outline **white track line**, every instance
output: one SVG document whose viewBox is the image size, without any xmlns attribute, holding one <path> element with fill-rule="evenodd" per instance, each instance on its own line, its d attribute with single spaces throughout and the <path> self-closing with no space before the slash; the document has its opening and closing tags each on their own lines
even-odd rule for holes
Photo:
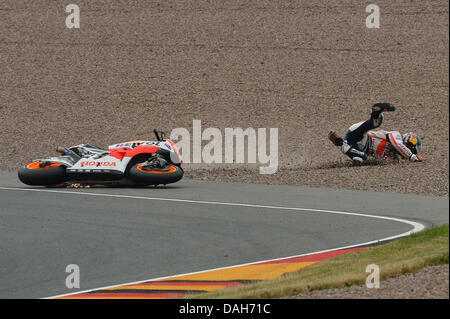
<svg viewBox="0 0 450 319">
<path fill-rule="evenodd" d="M 76 195 L 96 196 L 146 200 L 166 201 L 199 204 L 216 205 L 240 207 L 245 207 L 271 209 L 279 210 L 302 211 L 315 212 L 354 216 L 379 219 L 403 223 L 412 226 L 412 230 L 396 235 L 367 242 L 326 250 L 299 255 L 285 257 L 237 265 L 217 268 L 195 272 L 151 279 L 129 283 L 117 284 L 110 286 L 54 296 L 45 298 L 55 298 L 89 292 L 96 290 L 106 289 L 124 285 L 128 285 L 137 284 L 145 282 L 176 277 L 236 267 L 250 265 L 265 262 L 298 257 L 356 247 L 370 245 L 403 237 L 422 231 L 425 227 L 423 224 L 416 222 L 398 218 L 383 216 L 349 212 L 293 207 L 276 206 L 266 205 L 219 202 L 169 198 L 151 197 L 128 195 L 83 192 L 65 191 L 38 189 L 33 189 L 6 187 L 0 187 L 0 190 L 26 191 L 37 192 L 58 193 Z"/>
</svg>

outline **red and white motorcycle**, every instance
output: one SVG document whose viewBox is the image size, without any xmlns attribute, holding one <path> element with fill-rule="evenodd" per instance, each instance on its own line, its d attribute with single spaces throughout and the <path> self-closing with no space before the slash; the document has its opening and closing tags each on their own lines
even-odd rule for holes
<svg viewBox="0 0 450 319">
<path fill-rule="evenodd" d="M 111 184 L 128 186 L 163 185 L 179 181 L 183 177 L 182 161 L 176 145 L 169 139 L 164 139 L 164 132 L 153 130 L 158 141 L 137 140 L 110 145 L 107 151 L 88 144 L 82 144 L 66 148 L 58 148 L 57 151 L 60 156 L 34 160 L 19 169 L 18 174 L 19 180 L 28 185 L 53 186 L 62 186 L 74 183 L 78 183 L 86 185 L 99 184 Z"/>
</svg>

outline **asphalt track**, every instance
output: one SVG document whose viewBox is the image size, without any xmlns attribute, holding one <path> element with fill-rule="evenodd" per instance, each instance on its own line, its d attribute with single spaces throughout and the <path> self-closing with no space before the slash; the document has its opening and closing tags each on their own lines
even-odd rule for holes
<svg viewBox="0 0 450 319">
<path fill-rule="evenodd" d="M 328 189 L 320 189 L 286 186 L 208 182 L 185 180 L 165 188 L 107 188 L 71 189 L 27 188 L 17 180 L 16 173 L 0 172 L 0 298 L 39 298 L 125 283 L 289 256 L 353 245 L 398 235 L 413 230 L 413 225 L 392 219 L 402 219 L 422 224 L 426 227 L 448 223 L 449 218 L 448 198 Z M 65 284 L 67 275 L 65 267 L 70 264 L 76 264 L 80 267 L 81 289 L 66 289 Z M 371 218 L 365 215 L 387 216 L 391 219 Z"/>
</svg>

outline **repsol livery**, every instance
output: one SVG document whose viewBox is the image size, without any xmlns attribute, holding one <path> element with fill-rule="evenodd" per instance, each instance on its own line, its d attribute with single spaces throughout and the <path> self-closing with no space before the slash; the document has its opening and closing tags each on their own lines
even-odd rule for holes
<svg viewBox="0 0 450 319">
<path fill-rule="evenodd" d="M 150 185 L 167 184 L 179 181 L 183 175 L 183 171 L 181 167 L 182 161 L 176 145 L 170 139 L 164 139 L 164 133 L 154 130 L 158 141 L 147 141 L 141 140 L 125 142 L 111 145 L 106 150 L 87 144 L 74 145 L 68 148 L 56 148 L 60 156 L 38 159 L 26 164 L 19 169 L 18 176 L 23 183 L 30 185 L 55 186 L 74 182 L 90 184 Z"/>
</svg>

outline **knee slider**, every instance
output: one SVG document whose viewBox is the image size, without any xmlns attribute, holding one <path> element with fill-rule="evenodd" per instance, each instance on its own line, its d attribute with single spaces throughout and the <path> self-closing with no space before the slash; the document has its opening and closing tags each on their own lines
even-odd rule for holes
<svg viewBox="0 0 450 319">
<path fill-rule="evenodd" d="M 342 153 L 346 154 L 351 148 L 351 146 L 344 141 L 342 147 L 341 145 L 341 149 Z"/>
</svg>

